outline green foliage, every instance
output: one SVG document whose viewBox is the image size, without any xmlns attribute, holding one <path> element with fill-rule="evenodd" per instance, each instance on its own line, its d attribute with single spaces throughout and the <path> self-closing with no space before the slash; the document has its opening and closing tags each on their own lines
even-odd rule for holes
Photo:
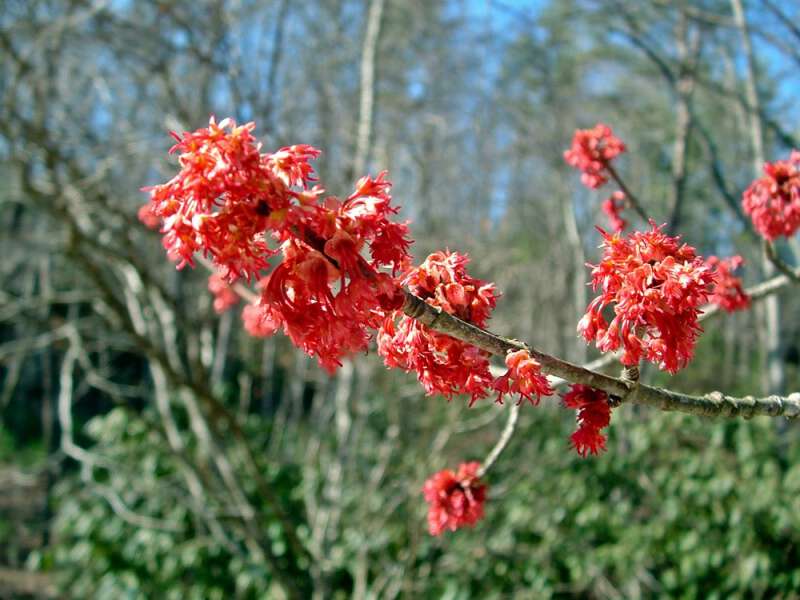
<svg viewBox="0 0 800 600">
<path fill-rule="evenodd" d="M 768 420 L 731 423 L 713 423 L 689 417 L 652 414 L 639 415 L 616 411 L 609 452 L 598 458 L 582 459 L 565 450 L 564 433 L 553 411 L 540 411 L 523 434 L 528 441 L 496 476 L 501 486 L 511 485 L 487 504 L 488 517 L 478 530 L 449 537 L 440 543 L 450 557 L 439 562 L 459 566 L 441 574 L 441 592 L 453 585 L 447 575 L 459 578 L 463 596 L 500 597 L 524 589 L 531 597 L 586 596 L 718 598 L 741 597 L 792 597 L 800 584 L 800 516 L 795 509 L 800 488 L 800 442 Z"/>
<path fill-rule="evenodd" d="M 85 472 L 62 481 L 56 492 L 58 515 L 54 524 L 55 543 L 43 560 L 45 565 L 50 565 L 75 597 L 114 598 L 166 598 L 185 599 L 262 598 L 269 590 L 273 579 L 263 566 L 249 560 L 246 552 L 234 554 L 213 537 L 207 529 L 193 517 L 179 484 L 180 466 L 176 457 L 167 450 L 160 435 L 148 427 L 147 421 L 120 407 L 90 422 L 86 428 L 94 443 L 91 452 L 101 460 L 90 475 Z M 299 479 L 291 469 L 265 469 L 269 483 L 280 498 L 289 499 L 294 495 Z M 108 498 L 113 493 L 135 517 L 129 518 L 119 510 L 115 512 Z M 204 510 L 223 512 L 227 507 L 210 499 Z M 276 535 L 272 542 L 279 555 L 284 542 Z M 155 527 L 144 526 L 135 518 L 155 520 Z M 108 460 L 116 466 L 108 471 L 100 465 Z M 235 540 L 234 546 L 245 549 L 240 540 Z M 97 483 L 107 494 L 97 493 Z M 264 530 L 273 530 L 267 522 Z M 95 486 L 87 485 L 87 477 Z M 256 504 L 256 511 L 265 508 Z"/>
<path fill-rule="evenodd" d="M 486 519 L 475 528 L 431 538 L 425 533 L 424 504 L 416 490 L 398 494 L 397 485 L 416 479 L 413 460 L 395 465 L 385 486 L 369 490 L 372 510 L 382 514 L 386 524 L 375 532 L 374 517 L 359 511 L 367 485 L 343 489 L 341 524 L 331 547 L 328 583 L 331 593 L 351 594 L 358 557 L 366 557 L 371 581 L 393 565 L 407 564 L 407 587 L 412 596 L 462 598 L 601 596 L 617 593 L 626 598 L 659 596 L 725 598 L 734 596 L 789 597 L 800 584 L 800 519 L 795 507 L 800 490 L 800 443 L 769 420 L 724 423 L 679 416 L 618 410 L 612 426 L 609 452 L 597 458 L 581 459 L 569 450 L 566 439 L 573 425 L 571 415 L 559 409 L 525 409 L 520 430 L 492 476 Z M 97 454 L 124 462 L 125 473 L 108 474 L 108 482 L 132 510 L 177 526 L 177 531 L 148 530 L 129 524 L 113 512 L 107 499 L 87 492 L 77 476 L 61 485 L 53 563 L 77 597 L 120 598 L 256 598 L 268 592 L 271 579 L 265 570 L 228 552 L 193 523 L 183 503 L 170 496 L 170 484 L 177 467 L 140 421 L 120 409 L 89 424 Z M 272 484 L 284 498 L 295 497 L 301 485 L 295 468 L 272 473 Z M 302 532 L 304 525 L 300 509 L 291 513 Z"/>
</svg>

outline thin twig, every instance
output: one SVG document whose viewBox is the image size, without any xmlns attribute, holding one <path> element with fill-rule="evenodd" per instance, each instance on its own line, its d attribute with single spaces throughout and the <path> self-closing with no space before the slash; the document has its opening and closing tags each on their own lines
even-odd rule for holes
<svg viewBox="0 0 800 600">
<path fill-rule="evenodd" d="M 605 166 L 609 174 L 624 193 L 629 204 L 643 221 L 649 222 L 649 218 L 638 198 L 634 195 L 617 172 L 613 167 L 610 162 L 606 161 Z"/>
<path fill-rule="evenodd" d="M 779 257 L 777 250 L 773 242 L 765 239 L 763 245 L 764 253 L 767 258 L 776 268 L 779 271 L 796 282 L 800 281 L 800 275 L 797 274 L 794 269 Z"/>
<path fill-rule="evenodd" d="M 511 402 L 510 406 L 508 419 L 504 428 L 500 436 L 495 445 L 486 457 L 477 472 L 477 477 L 483 477 L 492 467 L 507 446 L 514 433 L 518 419 L 520 407 L 520 402 Z"/>
</svg>

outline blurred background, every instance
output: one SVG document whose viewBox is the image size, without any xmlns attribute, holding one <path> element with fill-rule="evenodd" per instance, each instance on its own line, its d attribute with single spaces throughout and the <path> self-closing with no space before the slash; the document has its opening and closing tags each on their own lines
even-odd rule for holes
<svg viewBox="0 0 800 600">
<path fill-rule="evenodd" d="M 436 470 L 485 457 L 504 426 L 507 407 L 427 398 L 413 376 L 387 372 L 375 355 L 353 357 L 331 378 L 280 336 L 261 341 L 245 335 L 237 309 L 216 315 L 203 268 L 175 271 L 155 234 L 136 220 L 137 209 L 148 199 L 139 188 L 164 181 L 177 171 L 168 131 L 202 128 L 211 114 L 255 122 L 266 149 L 307 142 L 325 151 L 315 165 L 329 193 L 347 196 L 358 176 L 388 168 L 395 198 L 412 224 L 417 259 L 442 246 L 471 254 L 473 275 L 495 281 L 503 294 L 492 328 L 578 363 L 597 357 L 575 334 L 589 298 L 587 262 L 597 260 L 601 201 L 613 190 L 588 191 L 561 158 L 576 128 L 607 122 L 629 147 L 617 167 L 653 217 L 705 254 L 743 254 L 748 285 L 771 276 L 739 198 L 764 161 L 782 158 L 799 145 L 800 7 L 775 0 L 617 1 L 237 0 L 2 0 L 0 14 L 0 598 L 282 598 L 290 588 L 301 598 L 635 598 L 661 596 L 797 598 L 800 587 L 800 439 L 796 425 L 781 420 L 713 421 L 626 406 L 614 413 L 607 454 L 583 460 L 568 448 L 575 413 L 560 409 L 556 398 L 522 410 L 517 433 L 490 475 L 486 518 L 476 527 L 432 539 L 427 532 L 421 485 Z M 788 288 L 748 311 L 707 321 L 694 363 L 674 378 L 646 369 L 643 380 L 688 392 L 762 393 L 798 389 L 800 311 Z M 792 246 L 779 250 L 792 263 Z"/>
</svg>

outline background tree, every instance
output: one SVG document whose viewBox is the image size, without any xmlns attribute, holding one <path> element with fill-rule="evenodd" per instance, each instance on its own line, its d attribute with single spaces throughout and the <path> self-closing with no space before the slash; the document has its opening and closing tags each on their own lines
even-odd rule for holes
<svg viewBox="0 0 800 600">
<path fill-rule="evenodd" d="M 326 151 L 315 165 L 332 194 L 345 194 L 363 170 L 389 169 L 404 217 L 413 219 L 417 259 L 443 245 L 471 254 L 474 275 L 495 281 L 504 294 L 490 327 L 577 362 L 598 358 L 573 330 L 588 301 L 584 262 L 596 262 L 602 193 L 584 190 L 561 157 L 575 129 L 607 121 L 630 147 L 620 167 L 650 213 L 705 254 L 744 255 L 746 284 L 771 277 L 739 198 L 763 160 L 783 159 L 797 144 L 797 10 L 771 2 L 544 2 L 520 7 L 515 3 L 352 1 L 55 2 L 9 2 L 0 16 L 0 221 L 2 228 L 0 347 L 3 479 L 16 489 L 34 490 L 2 504 L 0 590 L 22 590 L 18 569 L 24 564 L 50 575 L 50 589 L 35 581 L 38 592 L 88 597 L 260 597 L 266 593 L 324 597 L 571 595 L 631 597 L 708 592 L 773 597 L 797 589 L 797 435 L 775 421 L 715 422 L 628 407 L 615 412 L 607 455 L 584 461 L 567 450 L 574 417 L 549 405 L 521 412 L 516 433 L 492 472 L 487 518 L 473 530 L 431 540 L 425 531 L 422 483 L 435 470 L 485 456 L 503 428 L 505 409 L 425 398 L 411 375 L 387 374 L 375 356 L 357 357 L 329 378 L 281 336 L 258 340 L 246 336 L 234 311 L 215 315 L 203 270 L 176 272 L 135 214 L 146 198 L 138 188 L 170 178 L 167 130 L 193 130 L 212 114 L 256 121 L 267 148 L 304 141 Z M 708 321 L 693 364 L 668 382 L 685 392 L 765 393 L 798 389 L 798 308 L 787 285 L 761 308 Z M 781 258 L 794 266 L 793 241 L 777 245 Z M 642 378 L 661 385 L 667 378 L 653 369 Z"/>
</svg>

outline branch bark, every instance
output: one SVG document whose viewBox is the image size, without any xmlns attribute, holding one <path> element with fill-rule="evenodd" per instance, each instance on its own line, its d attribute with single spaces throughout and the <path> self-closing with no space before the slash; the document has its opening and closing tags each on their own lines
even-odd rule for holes
<svg viewBox="0 0 800 600">
<path fill-rule="evenodd" d="M 567 381 L 591 386 L 619 398 L 624 402 L 653 406 L 665 411 L 677 411 L 700 416 L 732 417 L 775 416 L 797 417 L 800 413 L 800 393 L 796 392 L 785 396 L 773 395 L 761 398 L 750 396 L 738 398 L 715 391 L 699 396 L 684 394 L 606 375 L 565 361 L 537 350 L 517 340 L 509 339 L 477 327 L 430 305 L 406 290 L 406 300 L 402 310 L 407 315 L 434 330 L 475 346 L 493 355 L 504 357 L 509 351 L 527 350 L 541 365 L 544 373 L 562 378 Z"/>
</svg>

